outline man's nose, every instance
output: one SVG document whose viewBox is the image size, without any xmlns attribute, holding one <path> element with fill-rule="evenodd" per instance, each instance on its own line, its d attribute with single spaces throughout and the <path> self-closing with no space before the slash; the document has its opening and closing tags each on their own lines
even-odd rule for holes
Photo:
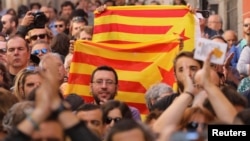
<svg viewBox="0 0 250 141">
<path fill-rule="evenodd" d="M 101 88 L 106 88 L 107 86 L 106 82 L 104 81 L 103 81 L 101 86 L 103 87 Z"/>
</svg>

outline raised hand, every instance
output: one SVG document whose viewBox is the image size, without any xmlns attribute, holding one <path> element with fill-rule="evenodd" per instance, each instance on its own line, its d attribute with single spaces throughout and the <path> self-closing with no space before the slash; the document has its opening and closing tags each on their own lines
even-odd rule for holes
<svg viewBox="0 0 250 141">
<path fill-rule="evenodd" d="M 213 54 L 213 51 L 211 51 L 204 62 L 202 69 L 197 71 L 194 77 L 194 80 L 197 86 L 198 85 L 199 87 L 206 88 L 210 88 L 208 87 L 212 84 L 214 85 L 211 79 L 210 74 L 211 69 L 210 62 L 211 58 Z"/>
</svg>

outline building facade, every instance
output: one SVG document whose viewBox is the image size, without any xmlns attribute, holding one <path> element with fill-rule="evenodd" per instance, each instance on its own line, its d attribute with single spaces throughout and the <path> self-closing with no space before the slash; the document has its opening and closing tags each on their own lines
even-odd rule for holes
<svg viewBox="0 0 250 141">
<path fill-rule="evenodd" d="M 208 10 L 210 10 L 211 14 L 217 14 L 221 15 L 223 22 L 223 28 L 224 30 L 229 29 L 235 30 L 238 34 L 239 38 L 243 37 L 242 36 L 242 22 L 245 16 L 250 16 L 250 0 L 207 0 L 209 4 L 208 6 Z M 28 5 L 32 2 L 39 2 L 43 5 L 50 5 L 60 10 L 60 6 L 62 2 L 67 1 L 65 0 L 1 0 L 4 8 L 12 8 L 17 9 L 18 6 L 22 4 L 27 5 Z M 201 4 L 203 0 L 185 0 L 193 7 L 200 8 L 200 4 Z M 173 0 L 159 0 L 161 1 L 165 4 L 172 4 Z M 78 0 L 69 0 L 75 3 Z"/>
</svg>

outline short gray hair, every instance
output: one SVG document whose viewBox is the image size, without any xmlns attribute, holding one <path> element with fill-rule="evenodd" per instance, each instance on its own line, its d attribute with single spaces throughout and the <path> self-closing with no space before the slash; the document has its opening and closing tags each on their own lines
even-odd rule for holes
<svg viewBox="0 0 250 141">
<path fill-rule="evenodd" d="M 13 128 L 17 126 L 19 123 L 25 119 L 28 113 L 31 113 L 35 105 L 33 101 L 23 101 L 15 104 L 9 109 L 3 119 L 2 123 L 4 131 L 8 131 L 6 132 L 8 133 L 12 132 Z"/>
<path fill-rule="evenodd" d="M 149 110 L 151 110 L 153 105 L 152 106 L 151 100 L 153 99 L 157 101 L 160 96 L 165 93 L 173 93 L 173 91 L 172 87 L 165 83 L 160 82 L 162 83 L 157 83 L 150 86 L 150 88 L 146 91 L 145 96 L 146 104 Z"/>
</svg>

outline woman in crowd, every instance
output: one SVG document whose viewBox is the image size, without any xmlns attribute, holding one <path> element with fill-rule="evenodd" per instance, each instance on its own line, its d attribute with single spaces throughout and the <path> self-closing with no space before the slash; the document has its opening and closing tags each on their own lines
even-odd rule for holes
<svg viewBox="0 0 250 141">
<path fill-rule="evenodd" d="M 132 114 L 127 104 L 123 102 L 116 100 L 111 100 L 102 105 L 104 121 L 105 121 L 105 128 L 106 133 L 109 132 L 110 128 L 112 128 L 114 125 L 116 123 L 123 119 L 133 119 Z"/>
</svg>

